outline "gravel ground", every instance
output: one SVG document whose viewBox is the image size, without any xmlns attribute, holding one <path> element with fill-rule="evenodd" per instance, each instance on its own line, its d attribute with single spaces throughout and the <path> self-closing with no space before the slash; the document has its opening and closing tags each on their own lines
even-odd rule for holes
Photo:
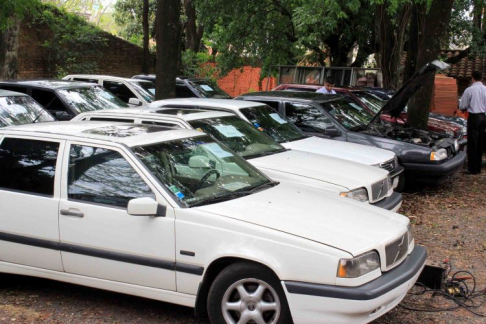
<svg viewBox="0 0 486 324">
<path fill-rule="evenodd" d="M 151 300 L 46 280 L 2 274 L 0 278 L 0 323 L 197 323 L 192 309 Z M 459 175 L 441 187 L 429 188 L 425 191 L 404 194 L 404 202 L 401 212 L 412 220 L 415 242 L 427 247 L 430 259 L 439 261 L 452 260 L 453 271 L 460 270 L 468 270 L 476 277 L 477 283 L 476 291 L 486 291 L 486 173 L 478 176 Z M 433 296 L 430 292 L 419 295 L 408 295 L 398 307 L 373 323 L 486 323 L 486 318 L 475 315 L 463 308 L 447 311 L 438 310 L 457 306 L 453 302 L 441 296 Z M 402 306 L 410 308 L 437 310 L 433 312 L 412 311 L 404 309 Z M 486 304 L 472 310 L 486 315 Z M 475 300 L 478 304 L 486 299 L 486 295 Z M 415 289 L 417 293 L 421 290 Z"/>
</svg>

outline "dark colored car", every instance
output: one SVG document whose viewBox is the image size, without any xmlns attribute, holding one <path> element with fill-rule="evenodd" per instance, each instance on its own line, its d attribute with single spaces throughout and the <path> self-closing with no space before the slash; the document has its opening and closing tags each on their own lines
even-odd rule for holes
<svg viewBox="0 0 486 324">
<path fill-rule="evenodd" d="M 55 121 L 54 117 L 34 100 L 26 94 L 4 90 L 0 90 L 0 127 L 2 127 L 40 122 L 46 122 Z"/>
<path fill-rule="evenodd" d="M 90 83 L 66 81 L 62 80 L 16 80 L 12 81 L 0 81 L 0 89 L 24 93 L 30 96 L 53 115 L 58 120 L 69 120 L 78 114 L 83 112 L 102 109 L 111 109 L 129 107 L 126 104 L 110 92 L 98 85 Z"/>
<path fill-rule="evenodd" d="M 369 110 L 374 114 L 378 113 L 386 102 L 390 99 L 389 94 L 393 92 L 387 92 L 380 90 L 374 90 L 362 88 L 334 88 L 336 93 L 348 96 L 361 106 Z M 461 147 L 465 146 L 467 143 L 466 136 L 466 128 L 443 118 L 437 118 L 435 114 L 429 113 L 428 128 L 430 131 L 448 134 L 458 139 Z M 273 91 L 283 90 L 286 91 L 301 91 L 314 92 L 322 86 L 311 85 L 289 84 L 282 84 L 273 89 Z M 398 117 L 392 117 L 388 114 L 382 114 L 380 119 L 393 123 L 402 124 L 406 124 L 407 118 L 406 107 Z"/>
<path fill-rule="evenodd" d="M 200 98 L 227 99 L 233 98 L 225 92 L 215 83 L 203 78 L 189 77 L 176 77 L 176 98 L 191 98 L 195 97 Z M 155 82 L 156 76 L 152 74 L 148 75 L 142 75 L 134 75 L 132 78 L 147 80 Z"/>
<path fill-rule="evenodd" d="M 308 134 L 319 136 L 326 136 L 339 140 L 374 146 L 394 151 L 405 170 L 406 181 L 416 183 L 439 183 L 455 173 L 463 166 L 466 156 L 460 149 L 458 141 L 447 135 L 390 123 L 380 120 L 381 113 L 386 113 L 393 117 L 399 115 L 412 95 L 419 89 L 427 77 L 442 67 L 441 63 L 435 61 L 425 66 L 400 88 L 394 97 L 385 104 L 378 114 L 372 114 L 349 98 L 341 95 L 323 95 L 318 93 L 283 91 L 257 92 L 243 95 L 235 99 L 249 100 L 264 103 L 276 109 Z"/>
</svg>

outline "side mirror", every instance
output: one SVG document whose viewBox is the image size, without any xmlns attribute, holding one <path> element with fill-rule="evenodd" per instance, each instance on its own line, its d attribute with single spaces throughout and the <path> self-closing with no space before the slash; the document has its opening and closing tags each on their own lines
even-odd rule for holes
<svg viewBox="0 0 486 324">
<path fill-rule="evenodd" d="M 166 215 L 166 207 L 159 204 L 153 199 L 148 197 L 144 197 L 142 198 L 137 198 L 129 200 L 127 211 L 129 215 L 134 216 L 144 216 L 161 217 Z"/>
<path fill-rule="evenodd" d="M 129 102 L 128 103 L 132 105 L 138 106 L 142 106 L 142 102 L 137 98 L 129 98 Z"/>
<path fill-rule="evenodd" d="M 53 114 L 55 118 L 59 121 L 68 121 L 72 119 L 73 117 L 68 113 L 64 111 L 55 111 Z"/>
<path fill-rule="evenodd" d="M 189 159 L 189 163 L 188 164 L 190 168 L 203 168 L 207 169 L 211 168 L 210 161 L 208 157 L 204 156 L 194 156 Z"/>
<path fill-rule="evenodd" d="M 342 135 L 341 134 L 341 130 L 340 132 L 337 128 L 331 127 L 333 128 L 327 128 L 324 130 L 324 134 L 330 137 L 334 137 Z"/>
</svg>

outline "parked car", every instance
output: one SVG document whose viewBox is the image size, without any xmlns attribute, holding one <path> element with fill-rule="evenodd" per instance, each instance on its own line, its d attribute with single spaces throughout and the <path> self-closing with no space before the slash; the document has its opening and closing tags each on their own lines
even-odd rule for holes
<svg viewBox="0 0 486 324">
<path fill-rule="evenodd" d="M 8 127 L 0 130 L 0 189 L 0 272 L 39 277 L 108 290 L 193 307 L 200 316 L 207 312 L 212 323 L 237 322 L 277 323 L 364 322 L 374 320 L 395 307 L 417 280 L 427 257 L 426 249 L 414 244 L 409 220 L 404 216 L 344 199 L 329 197 L 309 188 L 274 182 L 223 145 L 200 132 L 172 129 L 151 125 L 100 123 L 59 123 L 55 122 Z"/>
<path fill-rule="evenodd" d="M 157 102 L 150 107 L 154 108 L 163 106 L 165 107 L 199 109 L 232 112 L 248 122 L 259 130 L 264 132 L 287 149 L 298 150 L 342 159 L 379 167 L 389 171 L 392 179 L 394 188 L 401 187 L 399 183 L 399 176 L 403 171 L 403 167 L 399 165 L 396 155 L 390 151 L 352 143 L 344 143 L 320 137 L 306 135 L 296 126 L 268 105 L 253 102 L 238 100 L 214 99 L 201 99 L 193 98 L 189 99 L 169 99 Z"/>
<path fill-rule="evenodd" d="M 63 80 L 79 81 L 86 82 L 97 83 L 114 94 L 124 102 L 127 104 L 134 106 L 142 106 L 147 105 L 155 99 L 155 84 L 151 81 L 141 79 L 127 78 L 103 75 L 93 75 L 78 74 L 74 75 L 69 75 L 64 77 Z"/>
<path fill-rule="evenodd" d="M 376 115 L 390 98 L 383 92 L 374 91 L 369 89 L 357 88 L 339 88 L 333 88 L 337 94 L 341 94 L 349 97 L 358 104 L 372 113 Z M 467 144 L 467 129 L 463 126 L 451 122 L 443 118 L 438 118 L 430 112 L 428 120 L 428 130 L 435 132 L 444 133 L 458 139 L 461 148 Z M 289 84 L 282 84 L 273 89 L 275 91 L 283 90 L 281 91 L 303 91 L 314 92 L 322 86 L 311 85 Z M 406 106 L 397 117 L 393 117 L 388 114 L 381 114 L 380 118 L 385 121 L 402 125 L 406 124 L 407 118 Z M 378 95 L 379 92 L 383 95 Z"/>
<path fill-rule="evenodd" d="M 393 116 L 398 115 L 405 106 L 409 99 L 421 86 L 424 80 L 431 74 L 435 73 L 441 66 L 441 62 L 434 62 L 425 66 L 401 87 L 395 96 L 386 103 L 378 114 L 372 114 L 348 98 L 338 95 L 322 95 L 318 93 L 280 91 L 258 92 L 242 95 L 238 99 L 260 102 L 277 108 L 279 112 L 295 123 L 300 128 L 311 135 L 327 133 L 329 137 L 339 140 L 374 146 L 394 151 L 404 168 L 407 181 L 418 183 L 439 183 L 456 173 L 463 165 L 465 160 L 465 153 L 461 152 L 458 141 L 446 135 L 417 129 L 403 125 L 390 124 L 380 120 L 380 113 L 387 113 Z"/>
<path fill-rule="evenodd" d="M 66 80 L 11 80 L 9 81 L 0 81 L 0 89 L 24 93 L 30 96 L 52 114 L 58 120 L 69 120 L 78 114 L 82 112 L 103 109 L 111 109 L 128 107 L 125 103 L 108 91 L 97 85 L 91 83 L 64 81 Z"/>
<path fill-rule="evenodd" d="M 202 98 L 227 99 L 231 99 L 231 97 L 215 83 L 207 79 L 194 77 L 186 77 L 182 76 L 176 78 L 176 98 L 193 98 L 197 97 Z M 154 74 L 145 75 L 141 74 L 142 75 L 136 75 L 131 78 L 133 78 L 151 81 L 155 83 L 156 77 Z"/>
<path fill-rule="evenodd" d="M 101 121 L 141 123 L 200 130 L 210 135 L 227 146 L 261 170 L 268 176 L 275 180 L 296 183 L 297 185 L 308 186 L 327 194 L 349 198 L 383 208 L 395 211 L 400 208 L 402 201 L 401 195 L 393 191 L 393 186 L 387 171 L 358 163 L 316 154 L 287 149 L 267 135 L 259 131 L 245 121 L 231 113 L 190 109 L 168 108 L 159 108 L 158 105 L 163 105 L 165 101 L 154 101 L 149 108 L 138 108 L 108 111 L 104 113 L 89 113 L 80 115 L 73 121 Z"/>
<path fill-rule="evenodd" d="M 0 90 L 0 127 L 25 124 L 39 122 L 46 122 L 55 121 L 54 117 L 34 100 L 27 95 L 22 93 L 3 90 Z"/>
</svg>

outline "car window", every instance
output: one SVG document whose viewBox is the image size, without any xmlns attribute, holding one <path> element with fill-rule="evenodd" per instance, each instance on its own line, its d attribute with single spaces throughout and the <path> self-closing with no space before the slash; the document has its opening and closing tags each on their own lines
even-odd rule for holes
<svg viewBox="0 0 486 324">
<path fill-rule="evenodd" d="M 16 190 L 27 193 L 37 194 L 50 196 L 54 196 L 54 179 L 55 175 L 57 158 L 59 147 L 59 143 L 46 141 L 12 138 L 3 138 L 3 140 L 0 145 L 0 167 L 1 171 L 0 182 L 0 187 L 6 189 Z"/>
<path fill-rule="evenodd" d="M 197 97 L 186 85 L 182 84 L 177 84 L 176 87 L 176 97 L 179 98 L 190 98 Z"/>
<path fill-rule="evenodd" d="M 105 109 L 115 109 L 127 107 L 129 106 L 110 92 L 99 86 L 88 86 L 86 87 L 80 87 L 58 90 L 59 93 L 72 109 L 78 113 L 91 111 Z"/>
<path fill-rule="evenodd" d="M 319 130 L 323 130 L 333 126 L 332 121 L 321 111 L 318 108 L 308 104 L 294 103 L 285 103 L 285 109 L 286 117 L 298 127 L 305 131 Z"/>
<path fill-rule="evenodd" d="M 6 90 L 12 91 L 19 92 L 26 94 L 28 94 L 28 88 L 24 87 L 15 86 L 5 85 L 0 84 L 0 88 Z"/>
<path fill-rule="evenodd" d="M 56 121 L 51 114 L 50 114 L 37 103 L 28 96 L 12 96 L 10 97 L 0 97 L 0 127 L 24 124 L 35 122 L 39 122 Z"/>
<path fill-rule="evenodd" d="M 46 109 L 56 111 L 68 111 L 62 102 L 53 91 L 49 91 L 36 89 L 33 89 L 32 92 L 31 97 L 39 103 Z"/>
<path fill-rule="evenodd" d="M 230 96 L 220 88 L 219 87 L 216 83 L 208 81 L 209 80 L 195 80 L 187 82 L 198 92 L 199 96 L 200 97 L 204 98 L 225 99 L 231 99 L 231 96 Z"/>
<path fill-rule="evenodd" d="M 168 127 L 172 127 L 181 128 L 183 127 L 178 124 L 165 122 L 147 121 L 142 121 L 142 124 L 153 125 L 163 126 Z"/>
<path fill-rule="evenodd" d="M 94 79 L 84 78 L 73 77 L 75 78 L 73 78 L 70 80 L 76 81 L 87 82 L 92 83 L 96 83 L 97 85 L 98 81 L 99 80 Z"/>
<path fill-rule="evenodd" d="M 155 85 L 153 82 L 149 82 L 145 81 L 145 82 L 141 81 L 137 81 L 133 80 L 135 81 L 128 81 L 135 90 L 141 96 L 148 102 L 152 102 L 155 98 Z"/>
<path fill-rule="evenodd" d="M 121 154 L 115 151 L 97 147 L 76 145 L 72 145 L 70 151 L 70 159 L 68 175 L 68 198 L 73 200 L 101 204 L 116 207 L 126 208 L 130 199 L 143 197 L 150 197 L 155 199 L 155 195 L 139 175 L 123 157 Z"/>
<path fill-rule="evenodd" d="M 91 116 L 90 121 L 100 121 L 117 122 L 129 123 L 133 123 L 135 122 L 134 119 L 117 118 L 113 117 L 92 117 Z"/>
<path fill-rule="evenodd" d="M 279 102 L 273 101 L 262 101 L 258 100 L 258 102 L 263 103 L 269 106 L 277 111 L 279 111 Z"/>
<path fill-rule="evenodd" d="M 123 101 L 123 102 L 128 103 L 130 98 L 137 98 L 136 96 L 127 86 L 120 82 L 108 81 L 103 81 L 103 87 L 108 90 L 114 94 Z"/>
</svg>

